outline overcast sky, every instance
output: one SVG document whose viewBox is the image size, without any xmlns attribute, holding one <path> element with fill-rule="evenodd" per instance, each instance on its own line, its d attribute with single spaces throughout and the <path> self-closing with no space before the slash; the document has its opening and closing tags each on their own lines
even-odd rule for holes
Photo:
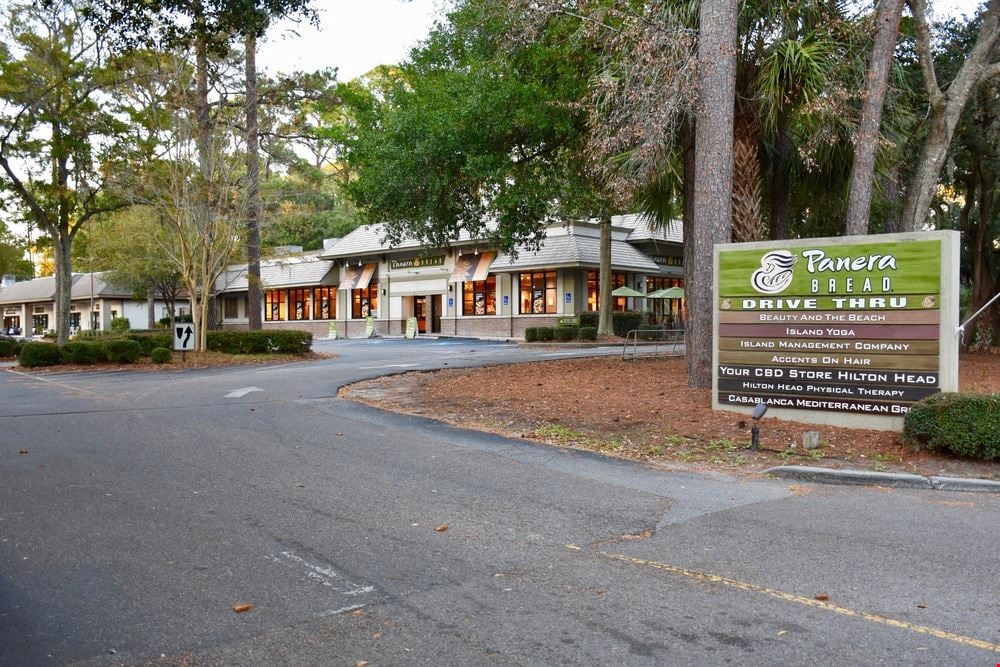
<svg viewBox="0 0 1000 667">
<path fill-rule="evenodd" d="M 307 25 L 280 24 L 269 30 L 267 41 L 259 49 L 259 66 L 269 72 L 313 71 L 326 67 L 339 67 L 339 80 L 346 81 L 363 74 L 379 64 L 399 63 L 407 57 L 410 49 L 427 35 L 436 18 L 442 18 L 446 0 L 314 0 L 313 6 L 319 10 L 321 25 L 319 30 Z M 977 0 L 930 0 L 932 16 L 939 19 L 954 14 L 973 13 L 978 4 Z"/>
<path fill-rule="evenodd" d="M 266 42 L 259 47 L 258 65 L 269 72 L 313 71 L 327 67 L 339 67 L 339 80 L 346 81 L 365 73 L 379 64 L 399 63 L 406 58 L 411 48 L 428 35 L 436 17 L 440 17 L 445 0 L 314 0 L 313 6 L 319 10 L 321 25 L 319 31 L 308 25 L 279 24 L 269 31 Z"/>
</svg>

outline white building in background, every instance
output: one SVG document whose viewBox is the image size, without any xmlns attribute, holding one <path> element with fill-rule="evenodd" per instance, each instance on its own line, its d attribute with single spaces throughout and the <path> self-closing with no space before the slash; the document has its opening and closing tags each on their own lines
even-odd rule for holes
<svg viewBox="0 0 1000 667">
<path fill-rule="evenodd" d="M 464 236 L 447 248 L 425 247 L 414 241 L 405 241 L 394 247 L 385 245 L 382 225 L 370 225 L 356 229 L 342 239 L 324 242 L 324 250 L 305 252 L 291 246 L 279 257 L 262 262 L 261 279 L 264 293 L 263 328 L 303 329 L 323 338 L 335 327 L 338 336 L 403 335 L 408 318 L 416 319 L 416 332 L 445 335 L 522 338 L 527 327 L 552 326 L 565 317 L 596 310 L 599 302 L 600 228 L 596 220 L 552 224 L 539 251 L 521 250 L 516 257 L 499 253 L 486 242 Z M 683 284 L 681 223 L 675 220 L 662 227 L 652 226 L 637 214 L 612 217 L 612 289 L 625 286 L 647 293 Z M 247 327 L 247 291 L 246 264 L 231 266 L 214 286 L 219 299 L 218 322 L 223 328 L 238 329 Z M 646 310 L 653 318 L 677 328 L 684 319 L 684 299 L 657 300 L 628 297 L 613 297 L 613 310 Z"/>
<path fill-rule="evenodd" d="M 129 290 L 114 286 L 106 281 L 104 272 L 74 274 L 71 292 L 70 321 L 71 331 L 110 329 L 112 319 L 119 317 L 129 318 L 132 328 L 151 328 L 155 322 L 149 322 L 148 301 L 135 299 Z M 15 335 L 40 335 L 56 328 L 55 315 L 55 280 L 53 276 L 13 283 L 0 289 L 0 307 L 3 317 L 3 327 L 0 333 L 11 333 Z M 154 313 L 157 320 L 168 315 L 166 303 L 157 299 L 154 303 Z"/>
</svg>

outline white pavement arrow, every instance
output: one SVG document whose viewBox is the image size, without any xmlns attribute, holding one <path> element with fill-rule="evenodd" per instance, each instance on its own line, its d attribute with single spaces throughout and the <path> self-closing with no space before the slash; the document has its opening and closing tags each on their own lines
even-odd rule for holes
<svg viewBox="0 0 1000 667">
<path fill-rule="evenodd" d="M 262 389 L 255 387 L 245 387 L 231 392 L 224 397 L 227 398 L 239 398 L 245 396 L 250 393 L 263 391 Z"/>
</svg>

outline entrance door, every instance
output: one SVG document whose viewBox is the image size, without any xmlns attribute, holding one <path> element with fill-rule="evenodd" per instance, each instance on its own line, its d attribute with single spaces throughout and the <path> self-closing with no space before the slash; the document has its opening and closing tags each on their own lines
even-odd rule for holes
<svg viewBox="0 0 1000 667">
<path fill-rule="evenodd" d="M 3 320 L 3 332 L 0 332 L 12 335 L 20 335 L 20 316 L 5 316 Z"/>
<path fill-rule="evenodd" d="M 424 334 L 427 333 L 427 321 L 428 301 L 426 296 L 415 296 L 415 316 L 417 320 L 417 325 L 418 333 Z"/>
<path fill-rule="evenodd" d="M 441 333 L 442 298 L 442 295 L 433 295 L 430 302 L 431 308 L 431 333 Z"/>
</svg>

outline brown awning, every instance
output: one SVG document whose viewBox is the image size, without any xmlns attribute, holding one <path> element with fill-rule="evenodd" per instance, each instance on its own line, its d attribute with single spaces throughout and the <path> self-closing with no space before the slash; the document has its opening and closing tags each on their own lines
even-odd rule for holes
<svg viewBox="0 0 1000 667">
<path fill-rule="evenodd" d="M 457 258 L 455 268 L 450 278 L 449 282 L 468 282 L 481 281 L 485 280 L 489 272 L 489 268 L 496 256 L 496 252 L 485 252 L 477 254 L 471 254 L 461 255 Z"/>
<path fill-rule="evenodd" d="M 339 289 L 344 290 L 363 289 L 367 288 L 377 268 L 377 264 L 373 263 L 367 263 L 361 266 L 351 265 L 344 267 L 343 278 L 340 284 Z"/>
</svg>

